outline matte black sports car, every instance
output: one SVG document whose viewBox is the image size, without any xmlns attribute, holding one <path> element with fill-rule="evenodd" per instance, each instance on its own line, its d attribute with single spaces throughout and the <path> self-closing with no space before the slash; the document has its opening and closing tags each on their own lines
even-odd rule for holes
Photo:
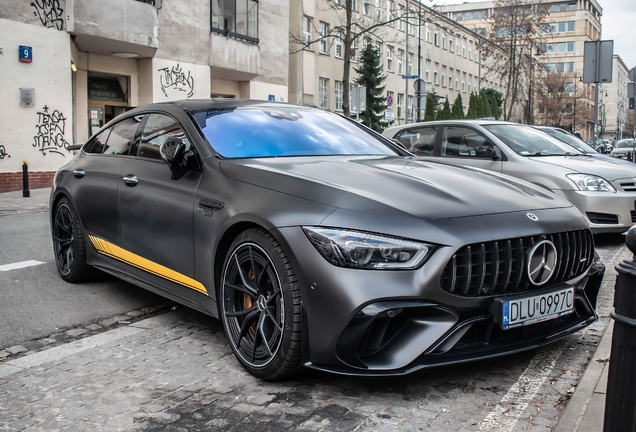
<svg viewBox="0 0 636 432">
<path fill-rule="evenodd" d="M 96 268 L 220 319 L 239 362 L 253 375 L 266 379 L 287 378 L 306 366 L 345 374 L 391 375 L 407 373 L 424 367 L 491 357 L 541 346 L 583 328 L 596 320 L 595 305 L 604 267 L 596 258 L 592 236 L 584 217 L 569 202 L 525 182 L 502 175 L 418 160 L 393 142 L 344 117 L 321 110 L 268 102 L 192 100 L 150 105 L 127 112 L 100 129 L 55 176 L 50 208 L 55 257 L 61 278 L 72 283 L 86 280 Z"/>
</svg>

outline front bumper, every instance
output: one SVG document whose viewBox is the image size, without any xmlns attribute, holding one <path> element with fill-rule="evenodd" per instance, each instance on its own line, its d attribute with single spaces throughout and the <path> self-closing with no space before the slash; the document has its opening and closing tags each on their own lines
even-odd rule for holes
<svg viewBox="0 0 636 432">
<path fill-rule="evenodd" d="M 570 190 L 559 190 L 554 192 L 568 200 L 578 208 L 588 220 L 590 227 L 594 233 L 621 233 L 627 231 L 636 221 L 636 192 L 627 192 L 620 190 L 620 186 L 613 182 L 614 186 L 618 189 L 616 193 L 598 192 L 590 192 Z"/>
<path fill-rule="evenodd" d="M 287 251 L 293 251 L 290 258 L 296 268 L 305 314 L 305 363 L 307 367 L 351 375 L 397 375 L 409 373 L 425 367 L 482 359 L 535 348 L 577 331 L 597 320 L 594 310 L 604 271 L 603 265 L 599 261 L 582 275 L 567 283 L 575 287 L 575 313 L 548 321 L 504 331 L 495 323 L 489 310 L 497 296 L 481 297 L 463 297 L 447 293 L 439 287 L 443 269 L 458 249 L 454 247 L 440 247 L 422 268 L 410 271 L 381 271 L 359 270 L 333 266 L 322 258 L 299 228 L 292 227 L 276 230 Z M 556 291 L 560 286 L 551 287 Z"/>
</svg>

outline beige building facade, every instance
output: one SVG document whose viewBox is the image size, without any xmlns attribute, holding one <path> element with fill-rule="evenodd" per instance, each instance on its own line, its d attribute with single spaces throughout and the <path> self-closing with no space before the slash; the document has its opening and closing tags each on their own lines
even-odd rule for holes
<svg viewBox="0 0 636 432">
<path fill-rule="evenodd" d="M 288 100 L 288 47 L 286 43 L 289 31 L 289 0 L 236 0 L 232 2 L 213 0 L 110 0 L 106 2 L 90 0 L 62 0 L 54 2 L 30 2 L 7 0 L 0 5 L 0 38 L 3 50 L 0 61 L 3 72 L 0 90 L 8 99 L 0 109 L 0 130 L 5 138 L 0 144 L 0 191 L 21 189 L 21 163 L 27 159 L 33 179 L 41 179 L 30 187 L 49 185 L 53 172 L 73 155 L 68 145 L 84 142 L 105 123 L 128 109 L 149 103 L 192 98 L 219 97 Z M 30 62 L 18 59 L 21 47 L 29 48 L 33 54 Z M 31 103 L 25 103 L 25 96 L 31 97 Z"/>
<path fill-rule="evenodd" d="M 583 72 L 584 41 L 600 40 L 602 31 L 601 20 L 603 10 L 596 0 L 545 0 L 539 3 L 547 9 L 544 26 L 539 36 L 543 39 L 542 54 L 537 55 L 540 69 L 546 73 L 565 73 L 571 76 L 571 87 L 576 89 L 576 96 L 573 90 L 571 106 L 577 105 L 578 119 L 571 121 L 570 127 L 586 140 L 592 140 L 594 135 L 593 130 L 594 97 L 595 85 L 580 82 Z M 489 33 L 496 6 L 493 1 L 486 1 L 439 7 L 439 11 L 454 20 L 482 34 Z M 535 110 L 535 122 L 541 122 L 541 115 Z"/>
<path fill-rule="evenodd" d="M 630 129 L 626 129 L 626 124 L 630 123 L 628 120 L 628 115 L 633 115 L 633 111 L 629 111 L 628 85 L 629 81 L 628 75 L 629 69 L 620 56 L 614 54 L 613 61 L 613 71 L 612 82 L 603 84 L 599 89 L 599 122 L 601 126 L 601 138 L 611 140 L 632 137 L 634 131 Z"/>
<path fill-rule="evenodd" d="M 371 43 L 379 47 L 384 73 L 388 76 L 384 84 L 388 110 L 395 125 L 418 121 L 417 102 L 415 98 L 414 79 L 403 78 L 419 76 L 426 84 L 426 92 L 448 97 L 450 105 L 461 94 L 465 111 L 468 107 L 470 93 L 485 88 L 493 88 L 501 92 L 501 85 L 488 76 L 488 63 L 482 59 L 481 49 L 488 41 L 471 30 L 415 0 L 355 0 L 352 21 L 359 32 L 363 29 L 372 29 L 359 37 L 352 47 L 354 51 L 351 64 L 351 84 L 357 76 L 355 69 L 360 66 L 359 55 L 367 44 Z M 309 105 L 337 112 L 342 111 L 343 92 L 351 90 L 343 88 L 344 53 L 341 29 L 345 24 L 344 0 L 298 0 L 290 4 L 290 29 L 291 37 L 289 81 L 290 102 Z M 354 115 L 357 107 L 352 101 L 351 110 Z M 304 50 L 300 41 L 306 41 Z M 422 105 L 421 118 L 425 112 Z"/>
</svg>

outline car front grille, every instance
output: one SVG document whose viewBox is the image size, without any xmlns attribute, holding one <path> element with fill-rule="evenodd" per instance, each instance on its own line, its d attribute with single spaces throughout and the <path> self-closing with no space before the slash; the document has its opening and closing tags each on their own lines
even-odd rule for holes
<svg viewBox="0 0 636 432">
<path fill-rule="evenodd" d="M 636 223 L 636 211 L 632 210 L 631 212 L 630 210 L 631 219 L 632 223 Z"/>
<path fill-rule="evenodd" d="M 591 223 L 598 224 L 619 224 L 618 216 L 614 214 L 599 213 L 591 212 L 587 212 L 586 215 Z"/>
<path fill-rule="evenodd" d="M 459 296 L 473 297 L 524 292 L 537 287 L 529 282 L 526 269 L 529 250 L 539 241 L 548 240 L 554 244 L 557 252 L 557 267 L 550 279 L 542 288 L 554 285 L 574 278 L 580 275 L 592 264 L 594 251 L 592 235 L 589 230 L 581 230 L 545 235 L 508 239 L 479 243 L 464 246 L 457 251 L 446 266 L 441 277 L 440 284 L 443 290 Z"/>
</svg>

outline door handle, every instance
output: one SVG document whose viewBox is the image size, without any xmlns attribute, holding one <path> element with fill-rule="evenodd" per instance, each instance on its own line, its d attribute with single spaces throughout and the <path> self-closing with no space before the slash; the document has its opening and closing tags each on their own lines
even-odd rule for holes
<svg viewBox="0 0 636 432">
<path fill-rule="evenodd" d="M 81 169 L 77 169 L 73 171 L 74 176 L 77 178 L 82 178 L 84 177 L 86 173 L 85 170 Z"/>
<path fill-rule="evenodd" d="M 127 185 L 132 187 L 138 184 L 138 180 L 137 176 L 130 174 L 123 177 L 123 180 L 126 184 Z"/>
</svg>

